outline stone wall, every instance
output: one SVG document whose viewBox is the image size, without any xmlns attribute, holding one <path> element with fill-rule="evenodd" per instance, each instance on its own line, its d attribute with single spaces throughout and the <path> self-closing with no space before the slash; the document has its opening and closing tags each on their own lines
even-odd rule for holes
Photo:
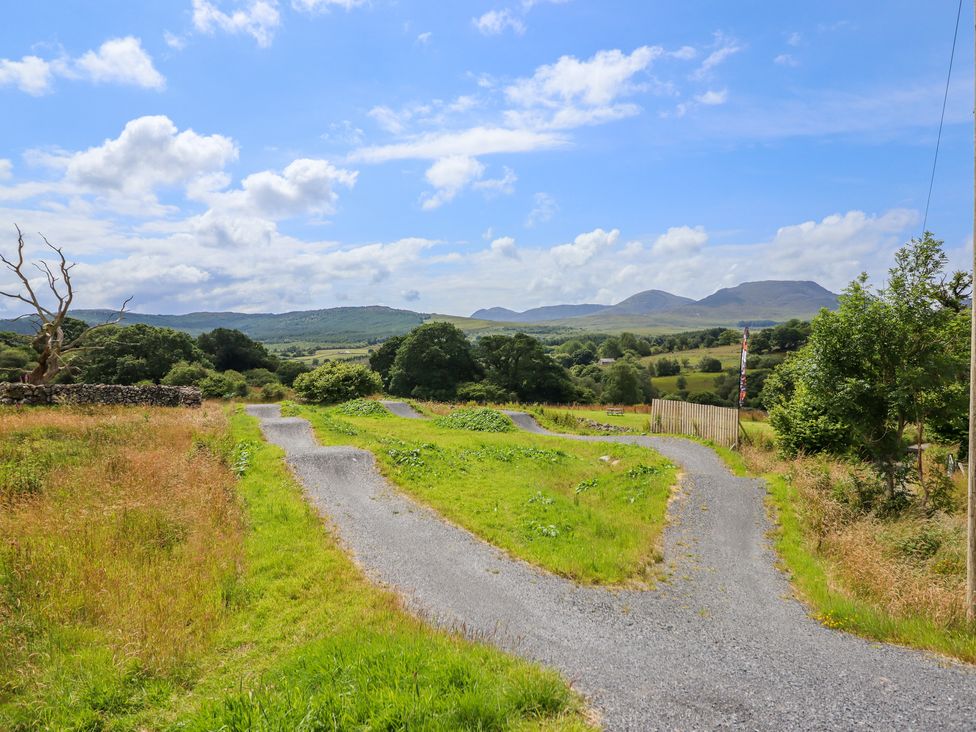
<svg viewBox="0 0 976 732">
<path fill-rule="evenodd" d="M 79 384 L 34 385 L 18 383 L 0 383 L 0 405 L 100 404 L 181 407 L 199 407 L 202 402 L 201 392 L 197 387 L 97 385 Z"/>
</svg>

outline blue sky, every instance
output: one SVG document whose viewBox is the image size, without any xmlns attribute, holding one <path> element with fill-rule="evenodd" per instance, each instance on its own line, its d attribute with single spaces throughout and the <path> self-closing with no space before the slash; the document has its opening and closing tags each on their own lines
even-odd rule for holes
<svg viewBox="0 0 976 732">
<path fill-rule="evenodd" d="M 367 304 L 463 314 L 488 305 L 521 308 L 564 302 L 615 302 L 641 289 L 658 288 L 697 298 L 749 279 L 811 279 L 838 290 L 862 269 L 881 277 L 895 248 L 920 230 L 957 7 L 955 0 L 828 2 L 627 2 L 611 0 L 492 0 L 450 3 L 379 0 L 176 0 L 147 2 L 50 0 L 7 6 L 0 34 L 0 222 L 7 231 L 0 248 L 12 251 L 14 221 L 28 232 L 31 253 L 39 252 L 39 231 L 76 258 L 80 306 L 112 306 L 134 294 L 134 309 L 145 312 L 212 310 L 272 311 Z M 955 262 L 965 266 L 972 222 L 973 17 L 965 2 L 928 228 L 945 241 Z M 0 313 L 20 311 L 12 303 L 0 302 Z"/>
</svg>

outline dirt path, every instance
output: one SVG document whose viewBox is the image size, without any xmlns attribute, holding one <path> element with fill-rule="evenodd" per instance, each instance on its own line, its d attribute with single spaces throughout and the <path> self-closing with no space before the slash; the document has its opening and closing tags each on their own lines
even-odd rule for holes
<svg viewBox="0 0 976 732">
<path fill-rule="evenodd" d="M 589 699 L 610 730 L 693 729 L 973 729 L 976 711 L 976 674 L 972 669 L 921 652 L 874 643 L 820 626 L 796 602 L 767 545 L 763 486 L 757 481 L 733 477 L 711 450 L 687 440 L 630 436 L 573 438 L 639 444 L 658 450 L 683 467 L 686 477 L 665 535 L 665 557 L 672 576 L 656 590 L 645 592 L 582 588 L 511 558 L 396 491 L 379 475 L 371 453 L 349 447 L 319 447 L 306 420 L 279 418 L 277 405 L 250 405 L 268 440 L 285 448 L 288 461 L 316 507 L 334 522 L 343 542 L 373 578 L 397 588 L 414 610 L 438 624 L 463 630 L 530 659 L 558 668 Z M 523 429 L 542 430 L 527 414 L 512 415 Z"/>
</svg>

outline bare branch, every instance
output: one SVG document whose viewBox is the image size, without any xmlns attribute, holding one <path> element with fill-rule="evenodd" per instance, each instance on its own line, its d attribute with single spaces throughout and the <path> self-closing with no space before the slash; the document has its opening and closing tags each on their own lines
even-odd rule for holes
<svg viewBox="0 0 976 732">
<path fill-rule="evenodd" d="M 78 344 L 89 334 L 93 331 L 109 326 L 118 324 L 122 320 L 127 308 L 134 296 L 129 296 L 123 303 L 117 312 L 116 316 L 110 320 L 88 327 L 84 332 L 63 347 L 61 351 L 78 350 L 81 348 Z"/>
</svg>

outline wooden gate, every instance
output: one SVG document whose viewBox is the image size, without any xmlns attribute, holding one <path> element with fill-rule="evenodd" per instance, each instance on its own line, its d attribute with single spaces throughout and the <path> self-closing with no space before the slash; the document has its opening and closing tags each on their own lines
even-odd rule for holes
<svg viewBox="0 0 976 732">
<path fill-rule="evenodd" d="M 692 435 L 709 440 L 722 447 L 736 447 L 738 438 L 738 414 L 737 409 L 677 401 L 656 399 L 652 401 L 650 422 L 651 432 Z"/>
</svg>

